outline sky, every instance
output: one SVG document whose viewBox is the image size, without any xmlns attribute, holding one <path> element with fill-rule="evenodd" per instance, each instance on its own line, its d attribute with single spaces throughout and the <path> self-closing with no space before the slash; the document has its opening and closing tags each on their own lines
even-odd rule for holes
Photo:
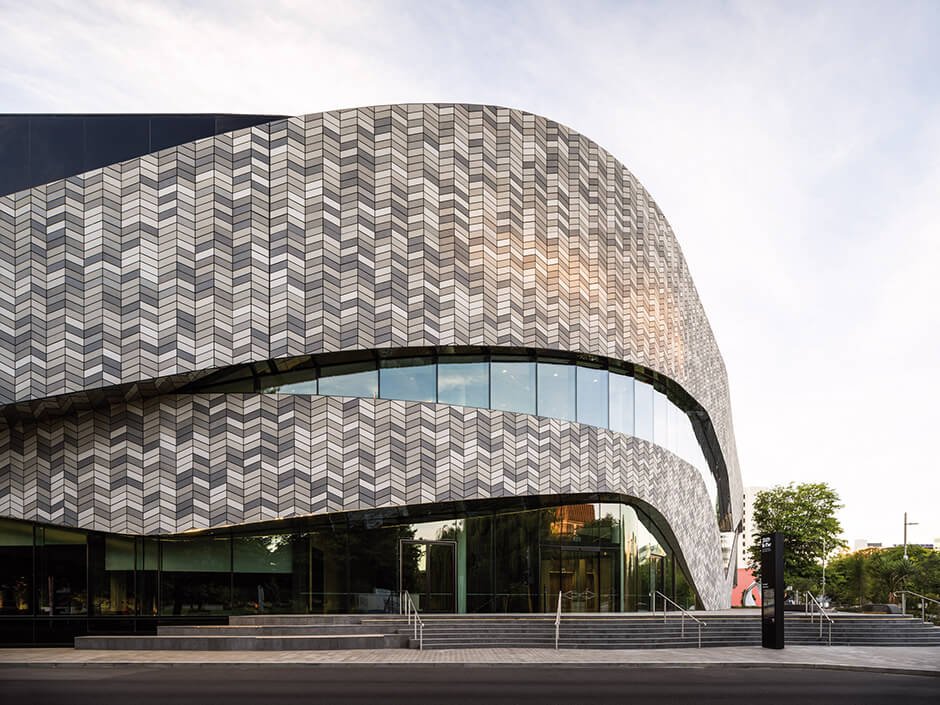
<svg viewBox="0 0 940 705">
<path fill-rule="evenodd" d="M 446 2 L 300 2 L 227 0 L 223 2 L 0 2 L 0 112 L 233 112 L 299 115 L 346 107 L 401 102 L 472 102 L 518 107 L 565 123 L 604 146 L 636 175 L 663 209 L 679 239 L 728 368 L 737 443 L 745 486 L 826 481 L 840 492 L 845 539 L 901 543 L 904 511 L 909 512 L 911 542 L 940 540 L 940 463 L 937 452 L 940 393 L 940 41 L 940 2 Z"/>
</svg>

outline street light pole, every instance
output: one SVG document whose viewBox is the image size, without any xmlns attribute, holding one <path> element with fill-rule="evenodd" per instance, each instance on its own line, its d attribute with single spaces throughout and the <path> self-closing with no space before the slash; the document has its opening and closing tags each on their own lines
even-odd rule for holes
<svg viewBox="0 0 940 705">
<path fill-rule="evenodd" d="M 918 525 L 918 522 L 908 522 L 907 517 L 907 511 L 904 514 L 904 523 L 903 540 L 904 552 L 903 556 L 906 561 L 908 558 L 908 552 L 907 548 L 908 544 L 907 537 L 907 527 L 911 525 Z"/>
<path fill-rule="evenodd" d="M 907 512 L 904 513 L 903 550 L 903 557 L 906 562 L 908 560 L 907 539 L 907 527 L 911 525 L 917 525 L 919 522 L 908 522 L 907 516 Z M 906 592 L 902 592 L 902 614 L 906 614 Z"/>
</svg>

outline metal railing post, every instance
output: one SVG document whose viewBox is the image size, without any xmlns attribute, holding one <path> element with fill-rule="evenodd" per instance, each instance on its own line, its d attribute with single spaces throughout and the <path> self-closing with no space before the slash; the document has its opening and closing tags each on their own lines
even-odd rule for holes
<svg viewBox="0 0 940 705">
<path fill-rule="evenodd" d="M 423 636 L 424 622 L 420 617 L 416 606 L 409 592 L 405 590 L 404 594 L 407 619 L 407 625 L 412 625 L 412 614 L 414 618 L 413 627 L 413 638 L 419 641 L 419 650 L 423 650 Z"/>
<path fill-rule="evenodd" d="M 926 623 L 926 605 L 927 601 L 940 605 L 940 600 L 934 599 L 913 591 L 905 590 L 897 592 L 902 596 L 902 602 L 906 602 L 906 594 L 911 594 L 921 599 L 922 617 L 922 622 Z"/>
<path fill-rule="evenodd" d="M 556 618 L 554 623 L 555 629 L 555 650 L 559 649 L 560 628 L 561 618 L 562 595 L 562 591 L 559 591 L 556 612 Z"/>
<path fill-rule="evenodd" d="M 658 591 L 655 592 L 663 599 L 664 611 L 664 623 L 666 623 L 666 604 L 667 602 L 675 606 L 681 612 L 681 635 L 684 639 L 684 619 L 687 616 L 698 624 L 698 647 L 701 648 L 701 630 L 706 624 L 697 618 L 673 600 L 662 593 Z"/>
<path fill-rule="evenodd" d="M 814 609 L 810 611 L 811 621 L 811 625 L 813 622 L 813 616 L 816 608 L 818 608 L 820 617 L 819 620 L 819 638 L 821 642 L 823 631 L 823 617 L 828 621 L 828 645 L 831 646 L 831 641 L 832 627 L 834 622 L 830 616 L 826 614 L 821 604 L 809 591 L 807 595 L 814 605 Z"/>
</svg>

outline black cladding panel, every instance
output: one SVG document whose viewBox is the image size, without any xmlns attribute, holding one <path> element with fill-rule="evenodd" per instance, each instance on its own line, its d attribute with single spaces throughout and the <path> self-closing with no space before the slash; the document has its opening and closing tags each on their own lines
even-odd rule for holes
<svg viewBox="0 0 940 705">
<path fill-rule="evenodd" d="M 0 195 L 16 192 L 192 141 L 281 119 L 285 116 L 206 114 L 180 115 L 24 115 L 0 115 Z"/>
<path fill-rule="evenodd" d="M 151 121 L 151 151 L 156 151 L 194 141 L 203 137 L 215 134 L 215 119 L 211 116 L 175 116 L 171 117 L 154 117 Z"/>
<path fill-rule="evenodd" d="M 29 122 L 13 116 L 0 116 L 0 193 L 6 193 L 18 190 L 16 185 L 20 183 L 28 183 L 29 171 Z"/>
<path fill-rule="evenodd" d="M 125 155 L 131 154 L 139 156 L 150 152 L 150 119 L 146 116 L 101 116 L 100 118 L 85 121 L 85 131 L 86 149 L 83 170 L 85 171 L 120 162 L 129 158 Z"/>
<path fill-rule="evenodd" d="M 30 181 L 35 184 L 47 183 L 83 172 L 85 150 L 83 121 L 60 116 L 37 117 L 30 120 L 29 131 L 29 157 Z"/>
</svg>

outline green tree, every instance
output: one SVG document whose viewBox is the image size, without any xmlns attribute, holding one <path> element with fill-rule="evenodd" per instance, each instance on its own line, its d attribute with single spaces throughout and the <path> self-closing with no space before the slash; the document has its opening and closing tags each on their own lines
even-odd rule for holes
<svg viewBox="0 0 940 705">
<path fill-rule="evenodd" d="M 919 547 L 912 547 L 917 550 L 910 552 L 916 568 L 916 574 L 909 588 L 934 599 L 940 599 L 940 551 L 924 549 Z"/>
<path fill-rule="evenodd" d="M 837 492 L 826 483 L 808 483 L 796 485 L 791 484 L 760 492 L 754 498 L 752 519 L 757 537 L 777 531 L 784 533 L 784 571 L 786 583 L 797 589 L 818 589 L 821 577 L 821 562 L 824 556 L 844 547 L 845 543 L 839 537 L 843 529 L 835 514 L 841 506 Z M 760 547 L 758 541 L 748 549 L 749 567 L 758 576 L 760 568 Z"/>
<path fill-rule="evenodd" d="M 870 580 L 870 572 L 869 565 L 871 554 L 878 549 L 866 549 L 838 556 L 829 563 L 827 569 L 827 590 L 836 604 L 847 605 L 856 604 L 861 607 L 868 599 Z"/>
<path fill-rule="evenodd" d="M 829 565 L 827 572 L 827 585 L 832 586 L 831 593 L 836 603 L 842 605 L 863 605 L 869 603 L 900 603 L 898 591 L 906 589 L 936 599 L 940 599 L 940 552 L 934 551 L 917 546 L 909 546 L 906 560 L 902 547 L 866 549 L 837 557 Z M 940 623 L 940 606 L 928 601 L 925 612 L 927 617 Z M 919 615 L 919 599 L 909 595 L 907 602 L 909 613 Z"/>
<path fill-rule="evenodd" d="M 869 566 L 872 582 L 871 597 L 874 602 L 898 602 L 895 593 L 905 589 L 914 591 L 934 598 L 940 590 L 940 557 L 933 551 L 917 546 L 908 546 L 908 558 L 904 558 L 903 547 L 895 547 L 879 550 L 871 555 Z"/>
</svg>

